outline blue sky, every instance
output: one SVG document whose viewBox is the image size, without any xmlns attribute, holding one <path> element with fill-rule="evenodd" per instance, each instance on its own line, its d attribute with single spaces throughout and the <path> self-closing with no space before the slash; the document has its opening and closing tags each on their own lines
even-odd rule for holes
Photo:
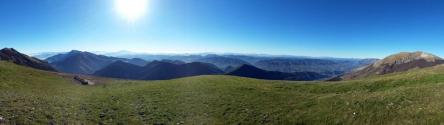
<svg viewBox="0 0 444 125">
<path fill-rule="evenodd" d="M 148 12 L 141 18 L 133 22 L 128 22 L 116 13 L 113 0 L 0 0 L 0 47 L 12 47 L 27 53 L 77 50 L 92 51 L 113 51 L 126 50 L 140 52 L 160 52 L 179 53 L 208 52 L 225 53 L 250 53 L 267 54 L 364 58 L 369 57 L 382 57 L 402 51 L 412 51 L 421 50 L 444 56 L 444 0 L 438 0 L 149 0 Z"/>
</svg>

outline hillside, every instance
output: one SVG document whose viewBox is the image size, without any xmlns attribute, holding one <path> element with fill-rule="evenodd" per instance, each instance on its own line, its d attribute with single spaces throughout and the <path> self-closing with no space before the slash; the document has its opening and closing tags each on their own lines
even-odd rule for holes
<svg viewBox="0 0 444 125">
<path fill-rule="evenodd" d="M 259 79 L 276 80 L 286 80 L 305 81 L 319 80 L 321 79 L 328 78 L 328 76 L 326 75 L 322 75 L 317 73 L 311 72 L 299 72 L 289 73 L 274 71 L 266 71 L 250 65 L 243 65 L 226 74 L 228 75 L 244 77 L 255 78 Z"/>
<path fill-rule="evenodd" d="M 382 75 L 396 72 L 400 72 L 407 71 L 412 69 L 429 67 L 444 64 L 444 60 L 441 58 L 432 54 L 423 52 L 402 52 L 400 53 L 391 55 L 383 59 L 365 67 L 363 67 L 352 72 L 344 75 L 341 79 L 351 79 L 362 78 L 374 75 Z"/>
<path fill-rule="evenodd" d="M 5 48 L 0 50 L 0 61 L 7 61 L 20 65 L 34 68 L 42 70 L 53 71 L 57 71 L 52 67 L 46 62 L 33 57 L 28 56 L 19 52 L 12 48 Z"/>
<path fill-rule="evenodd" d="M 60 76 L 54 73 L 40 71 L 0 61 L 0 117 L 4 118 L 3 122 L 13 122 L 19 124 L 82 124 L 158 124 L 162 123 L 169 124 L 438 124 L 444 122 L 442 118 L 444 114 L 440 109 L 444 108 L 444 90 L 444 65 L 429 68 L 412 70 L 401 73 L 394 73 L 378 77 L 367 78 L 358 80 L 328 83 L 320 82 L 303 82 L 271 81 L 225 76 L 204 76 L 162 81 L 123 81 L 107 80 L 108 84 L 101 84 L 93 86 L 85 86 L 74 84 L 70 78 Z"/>
</svg>

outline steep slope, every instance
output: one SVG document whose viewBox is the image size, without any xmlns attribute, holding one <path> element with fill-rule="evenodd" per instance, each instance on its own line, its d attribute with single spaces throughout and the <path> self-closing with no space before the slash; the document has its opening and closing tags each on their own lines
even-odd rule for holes
<svg viewBox="0 0 444 125">
<path fill-rule="evenodd" d="M 334 59 L 336 58 L 327 59 L 329 58 L 323 59 L 297 58 L 276 58 L 274 59 L 269 59 L 258 61 L 253 65 L 259 68 L 270 71 L 277 71 L 290 73 L 293 72 L 314 72 L 318 73 L 332 76 L 339 75 L 352 70 L 356 68 L 364 66 L 372 63 L 378 60 L 374 59 Z"/>
<path fill-rule="evenodd" d="M 74 50 L 70 52 L 65 54 L 61 54 L 48 58 L 47 60 L 53 67 L 59 71 L 68 73 L 81 74 L 91 74 L 95 72 L 116 61 L 122 61 L 137 65 L 145 65 L 147 62 L 141 59 L 129 59 L 110 57 L 101 55 L 97 55 L 89 52 L 84 52 Z"/>
<path fill-rule="evenodd" d="M 226 69 L 230 67 L 238 67 L 245 64 L 250 64 L 247 62 L 239 59 L 226 57 L 220 56 L 213 56 L 211 57 L 207 57 L 196 60 L 194 61 L 197 62 L 210 63 L 215 65 L 219 68 L 222 69 Z"/>
<path fill-rule="evenodd" d="M 423 52 L 404 52 L 396 54 L 387 57 L 368 66 L 357 69 L 354 71 L 343 76 L 342 75 L 342 79 L 350 79 L 361 78 L 370 76 L 375 75 L 381 75 L 390 73 L 399 72 L 405 71 L 418 68 L 422 68 L 429 67 L 437 65 L 444 64 L 444 60 L 441 58 L 432 54 Z"/>
<path fill-rule="evenodd" d="M 46 62 L 33 57 L 28 56 L 19 52 L 12 48 L 3 48 L 5 49 L 0 50 L 0 60 L 12 62 L 16 64 L 34 68 L 42 70 L 51 71 L 57 71 L 53 68 Z"/>
<path fill-rule="evenodd" d="M 202 75 L 208 75 L 221 74 L 224 73 L 212 64 L 193 62 L 195 63 L 175 64 L 171 63 L 162 61 L 154 61 L 150 63 L 143 67 L 138 66 L 127 63 L 122 61 L 118 61 L 113 63 L 102 69 L 93 74 L 95 75 L 104 77 L 119 78 L 129 79 L 144 80 L 162 80 L 178 78 L 182 77 Z"/>
<path fill-rule="evenodd" d="M 250 65 L 243 65 L 241 66 L 235 70 L 227 74 L 229 75 L 245 77 L 256 78 L 260 79 L 277 80 L 290 80 L 305 81 L 316 80 L 324 78 L 327 78 L 328 76 L 312 72 L 303 72 L 287 73 L 275 71 L 266 71 Z"/>
</svg>

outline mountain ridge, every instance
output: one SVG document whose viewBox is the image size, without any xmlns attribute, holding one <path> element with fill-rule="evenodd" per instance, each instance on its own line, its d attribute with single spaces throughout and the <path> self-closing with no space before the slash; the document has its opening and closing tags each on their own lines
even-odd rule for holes
<svg viewBox="0 0 444 125">
<path fill-rule="evenodd" d="M 444 64 L 444 60 L 442 58 L 432 54 L 420 51 L 415 51 L 417 52 L 402 52 L 395 54 L 389 56 L 385 58 L 367 66 L 356 69 L 353 71 L 349 73 L 342 76 L 341 75 L 341 79 L 353 79 L 366 77 L 374 75 L 382 75 L 391 73 L 407 71 L 412 69 L 419 68 L 424 68 Z"/>
<path fill-rule="evenodd" d="M 5 48 L 0 50 L 0 60 L 9 61 L 19 65 L 31 67 L 37 69 L 49 71 L 57 71 L 52 67 L 45 61 L 23 54 L 12 48 Z"/>
</svg>

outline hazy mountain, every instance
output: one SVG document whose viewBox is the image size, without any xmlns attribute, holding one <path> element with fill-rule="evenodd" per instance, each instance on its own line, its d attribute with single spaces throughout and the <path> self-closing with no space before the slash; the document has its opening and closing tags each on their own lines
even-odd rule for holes
<svg viewBox="0 0 444 125">
<path fill-rule="evenodd" d="M 301 72 L 289 73 L 274 71 L 268 71 L 249 65 L 243 65 L 228 74 L 229 75 L 245 77 L 262 79 L 275 80 L 288 80 L 305 81 L 316 80 L 325 78 L 329 77 L 327 75 L 323 75 L 313 72 Z"/>
<path fill-rule="evenodd" d="M 361 78 L 374 75 L 381 75 L 390 73 L 406 71 L 412 69 L 429 67 L 437 65 L 444 64 L 444 60 L 441 58 L 432 54 L 423 52 L 404 52 L 396 54 L 387 57 L 368 66 L 357 69 L 356 70 L 341 77 L 343 79 L 350 79 Z"/>
<path fill-rule="evenodd" d="M 0 60 L 12 62 L 16 64 L 34 68 L 42 70 L 53 71 L 57 71 L 49 65 L 46 61 L 43 61 L 33 57 L 28 56 L 19 52 L 12 48 L 5 48 L 1 50 L 0 51 Z"/>
<path fill-rule="evenodd" d="M 47 59 L 48 58 L 59 54 L 63 54 L 65 52 L 44 52 L 40 53 L 36 53 L 30 54 L 30 56 L 43 60 Z"/>
<path fill-rule="evenodd" d="M 342 75 L 343 74 L 351 71 L 356 68 L 362 67 L 377 61 L 376 59 L 353 59 L 331 58 L 320 58 L 296 56 L 280 56 L 264 55 L 220 54 L 157 54 L 140 54 L 123 51 L 122 52 L 108 53 L 110 55 L 120 56 L 104 59 L 99 59 L 99 66 L 76 66 L 80 69 L 73 72 L 76 73 L 89 74 L 96 71 L 113 62 L 119 60 L 140 66 L 145 66 L 148 62 L 144 60 L 159 60 L 176 64 L 183 64 L 187 62 L 199 62 L 210 63 L 227 72 L 231 71 L 244 64 L 249 64 L 262 69 L 270 71 L 275 71 L 291 73 L 294 72 L 315 72 L 321 74 L 332 76 Z M 64 60 L 69 53 L 61 54 L 48 58 L 47 61 L 51 63 L 60 60 Z M 61 69 L 59 64 L 53 67 Z M 92 65 L 87 63 L 80 63 L 83 65 Z M 68 66 L 69 67 L 75 68 L 76 67 Z M 72 72 L 74 71 L 69 70 L 68 71 Z M 134 58 L 136 59 L 129 59 Z"/>
<path fill-rule="evenodd" d="M 186 62 L 179 60 L 171 60 L 167 59 L 163 59 L 159 61 L 161 62 L 165 62 L 175 64 L 185 64 Z"/>
<path fill-rule="evenodd" d="M 296 59 L 309 59 L 314 57 L 300 56 L 295 56 L 279 55 L 275 55 L 257 54 L 229 54 L 227 55 L 222 55 L 225 57 L 234 58 L 238 59 L 243 60 L 251 64 L 254 64 L 258 62 L 258 61 L 274 59 L 279 58 Z"/>
<path fill-rule="evenodd" d="M 183 54 L 154 54 L 142 53 L 138 53 L 127 51 L 120 51 L 118 52 L 104 53 L 104 55 L 123 58 L 141 58 L 148 61 L 157 60 L 167 59 L 170 60 L 179 60 L 187 62 L 191 62 L 196 61 L 200 59 L 211 57 L 219 57 L 217 56 L 242 60 L 251 64 L 252 64 L 258 61 L 268 59 L 281 57 L 282 59 L 283 57 L 290 58 L 307 58 L 309 57 L 301 56 L 293 56 L 275 55 L 255 54 L 250 54 L 230 53 L 217 54 L 213 53 L 203 53 Z"/>
<path fill-rule="evenodd" d="M 295 72 L 314 72 L 322 74 L 334 76 L 335 75 L 339 75 L 352 70 L 356 68 L 364 66 L 372 63 L 378 59 L 342 59 L 336 58 L 326 59 L 304 58 L 276 58 L 272 59 L 261 60 L 253 64 L 259 68 L 270 71 L 277 71 L 290 73 Z"/>
<path fill-rule="evenodd" d="M 140 58 L 148 61 L 161 60 L 179 60 L 185 62 L 191 62 L 194 60 L 196 60 L 204 57 L 204 55 L 194 54 L 144 54 L 132 53 L 132 54 L 125 52 L 127 53 L 118 53 L 106 54 L 104 55 L 111 56 L 122 58 Z"/>
<path fill-rule="evenodd" d="M 218 68 L 223 69 L 230 69 L 232 67 L 238 67 L 245 64 L 249 64 L 249 63 L 245 61 L 240 59 L 227 57 L 219 56 L 213 56 L 211 57 L 207 57 L 196 60 L 194 61 L 199 62 L 210 63 L 216 65 Z"/>
<path fill-rule="evenodd" d="M 148 64 L 148 61 L 138 58 L 133 58 L 131 59 L 120 59 L 118 60 L 122 61 L 135 65 L 142 66 L 146 66 L 144 65 Z"/>
<path fill-rule="evenodd" d="M 182 77 L 202 75 L 207 75 L 222 74 L 223 72 L 215 66 L 211 64 L 205 63 L 201 63 L 197 62 L 182 64 L 175 64 L 167 62 L 159 61 L 154 61 L 150 63 L 143 67 L 138 66 L 127 63 L 120 61 L 118 61 L 94 73 L 94 75 L 106 77 L 119 78 L 129 79 L 148 80 L 162 80 L 178 78 Z"/>
<path fill-rule="evenodd" d="M 61 54 L 48 58 L 47 60 L 53 67 L 59 71 L 68 73 L 83 74 L 91 74 L 100 69 L 117 60 L 119 59 L 117 58 L 108 57 L 106 56 L 96 55 L 92 53 L 86 52 L 76 51 L 74 50 L 70 52 L 65 54 Z"/>
<path fill-rule="evenodd" d="M 47 58 L 47 61 L 50 62 L 51 66 L 52 66 L 59 71 L 68 73 L 83 74 L 91 74 L 104 67 L 116 61 L 122 61 L 141 66 L 145 65 L 147 62 L 141 59 L 130 59 L 111 57 L 101 55 L 97 55 L 89 52 L 85 52 L 73 50 L 74 51 L 69 52 L 65 54 L 60 54 Z"/>
</svg>

